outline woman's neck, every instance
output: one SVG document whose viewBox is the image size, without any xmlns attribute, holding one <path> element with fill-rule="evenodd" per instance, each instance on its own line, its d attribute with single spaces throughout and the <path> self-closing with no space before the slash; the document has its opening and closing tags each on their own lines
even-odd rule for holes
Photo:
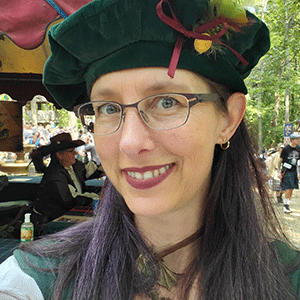
<svg viewBox="0 0 300 300">
<path fill-rule="evenodd" d="M 154 252 L 158 253 L 180 242 L 198 231 L 202 225 L 199 218 L 200 212 L 183 212 L 181 211 L 162 216 L 150 217 L 152 216 L 135 216 L 135 222 L 137 227 L 141 233 L 149 247 L 153 247 Z M 183 247 L 164 257 L 163 259 L 166 265 L 173 271 L 177 273 L 182 273 L 194 257 L 195 247 L 198 241 L 196 241 L 184 247 Z"/>
</svg>

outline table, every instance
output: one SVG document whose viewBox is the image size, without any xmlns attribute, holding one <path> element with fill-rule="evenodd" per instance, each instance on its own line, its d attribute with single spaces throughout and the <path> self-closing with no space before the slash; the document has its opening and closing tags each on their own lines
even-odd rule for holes
<svg viewBox="0 0 300 300">
<path fill-rule="evenodd" d="M 28 163 L 24 162 L 15 162 L 13 163 L 2 163 L 0 166 L 0 171 L 4 172 L 5 173 L 24 174 L 27 174 L 28 172 Z"/>
<path fill-rule="evenodd" d="M 9 175 L 8 178 L 9 183 L 5 188 L 4 187 L 0 193 L 0 202 L 12 201 L 25 200 L 29 200 L 34 201 L 36 198 L 40 182 L 42 177 L 40 176 L 17 176 Z"/>
<path fill-rule="evenodd" d="M 25 200 L 29 200 L 33 201 L 36 200 L 40 182 L 42 178 L 42 174 L 34 176 L 17 176 L 9 175 L 8 178 L 9 184 L 1 190 L 0 195 L 0 202 L 10 201 Z M 92 179 L 86 181 L 86 186 L 103 186 L 104 180 L 102 179 Z"/>
<path fill-rule="evenodd" d="M 87 221 L 92 219 L 94 214 L 93 209 L 91 206 L 77 206 L 63 215 L 52 221 L 46 224 L 45 228 L 43 230 L 42 235 L 54 233 L 67 228 L 73 225 Z"/>
</svg>

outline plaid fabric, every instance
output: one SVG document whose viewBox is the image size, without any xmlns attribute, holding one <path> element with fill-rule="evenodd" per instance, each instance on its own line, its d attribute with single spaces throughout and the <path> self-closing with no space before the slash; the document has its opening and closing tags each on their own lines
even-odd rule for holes
<svg viewBox="0 0 300 300">
<path fill-rule="evenodd" d="M 281 181 L 281 186 L 282 190 L 294 189 L 298 189 L 299 188 L 298 183 L 298 179 L 297 172 L 286 172 L 284 176 Z"/>
</svg>

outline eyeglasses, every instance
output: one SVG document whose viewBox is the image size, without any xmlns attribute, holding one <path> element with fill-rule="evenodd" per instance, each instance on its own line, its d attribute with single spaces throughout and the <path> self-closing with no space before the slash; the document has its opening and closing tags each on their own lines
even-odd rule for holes
<svg viewBox="0 0 300 300">
<path fill-rule="evenodd" d="M 141 118 L 149 128 L 156 130 L 169 130 L 177 128 L 183 125 L 187 122 L 190 112 L 191 107 L 198 103 L 209 102 L 214 102 L 220 99 L 220 95 L 216 93 L 200 94 L 188 94 L 170 93 L 166 94 L 160 94 L 147 97 L 135 103 L 127 105 L 118 103 L 111 101 L 95 101 L 83 104 L 78 109 L 77 114 L 85 128 L 97 135 L 106 135 L 114 133 L 120 128 L 124 115 L 124 109 L 135 106 Z"/>
</svg>

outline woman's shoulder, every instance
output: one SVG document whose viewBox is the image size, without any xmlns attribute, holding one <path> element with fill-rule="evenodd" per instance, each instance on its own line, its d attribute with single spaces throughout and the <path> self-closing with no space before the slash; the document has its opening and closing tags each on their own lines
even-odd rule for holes
<svg viewBox="0 0 300 300">
<path fill-rule="evenodd" d="M 43 256 L 39 256 L 20 250 L 15 250 L 13 254 L 20 268 L 23 272 L 29 276 L 34 279 L 40 290 L 44 296 L 45 299 L 51 299 L 51 296 L 53 293 L 55 283 L 57 274 L 57 269 L 61 261 L 60 259 L 47 258 Z"/>
<path fill-rule="evenodd" d="M 82 232 L 79 228 L 75 237 L 74 234 L 74 229 L 65 229 L 63 233 L 59 232 L 48 237 L 43 238 L 34 242 L 30 246 L 25 245 L 25 249 L 18 249 L 13 252 L 14 257 L 20 269 L 35 281 L 45 300 L 52 299 L 55 285 L 59 273 L 66 268 L 73 259 L 73 258 L 78 256 L 78 247 L 80 247 L 79 238 L 80 235 L 86 239 L 86 231 Z M 70 297 L 72 286 L 72 277 L 70 277 L 68 287 L 64 289 L 63 299 L 69 299 Z M 74 226 L 80 227 L 89 222 L 85 222 Z M 89 230 L 92 225 L 91 223 L 86 230 Z M 64 238 L 66 234 L 70 238 Z M 70 249 L 72 244 L 74 249 Z M 73 245 L 77 242 L 76 246 Z M 69 230 L 69 236 L 67 233 Z M 63 248 L 66 251 L 62 251 Z"/>
<path fill-rule="evenodd" d="M 20 267 L 15 257 L 11 256 L 5 261 L 0 265 L 0 299 L 6 300 L 13 299 L 21 299 L 44 300 L 42 293 L 34 279 L 23 271 Z"/>
<path fill-rule="evenodd" d="M 65 259 L 61 257 L 48 257 L 34 254 L 18 249 L 14 251 L 14 257 L 20 269 L 31 278 L 34 280 L 43 297 L 42 299 L 48 300 L 52 299 L 59 269 L 62 263 L 64 263 Z M 66 288 L 62 299 L 69 299 L 72 283 L 68 288 Z M 56 243 L 52 241 L 44 241 L 43 244 L 48 247 L 53 245 Z M 31 298 L 29 299 L 39 300 L 39 298 Z"/>
<path fill-rule="evenodd" d="M 299 263 L 299 268 L 300 266 L 300 250 L 293 247 L 282 241 L 276 240 L 277 241 L 273 241 L 272 243 L 275 248 L 279 258 L 280 262 L 285 266 L 289 265 L 293 263 Z"/>
<path fill-rule="evenodd" d="M 287 275 L 290 283 L 294 291 L 300 296 L 300 251 L 294 248 L 293 248 L 286 243 L 281 241 L 275 241 L 271 244 L 273 244 L 276 250 L 279 259 L 284 268 L 285 272 Z"/>
</svg>

